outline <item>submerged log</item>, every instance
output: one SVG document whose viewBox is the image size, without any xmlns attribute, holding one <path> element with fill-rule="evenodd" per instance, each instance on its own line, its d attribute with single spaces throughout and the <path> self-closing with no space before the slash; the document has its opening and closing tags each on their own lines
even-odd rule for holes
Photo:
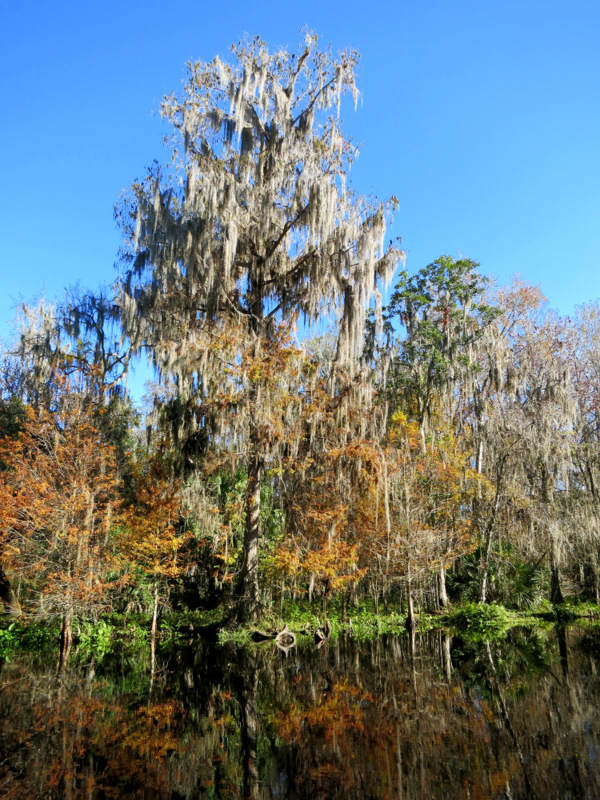
<svg viewBox="0 0 600 800">
<path fill-rule="evenodd" d="M 286 623 L 281 631 L 274 630 L 269 632 L 254 630 L 251 635 L 252 640 L 257 642 L 269 640 L 274 640 L 277 645 L 286 648 L 292 647 L 296 645 L 296 637 L 294 633 L 290 631 Z"/>
</svg>

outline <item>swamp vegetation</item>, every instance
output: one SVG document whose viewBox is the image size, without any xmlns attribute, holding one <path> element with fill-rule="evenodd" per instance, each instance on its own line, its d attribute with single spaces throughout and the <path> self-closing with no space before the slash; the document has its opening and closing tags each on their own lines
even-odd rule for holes
<svg viewBox="0 0 600 800">
<path fill-rule="evenodd" d="M 170 162 L 154 166 L 118 202 L 115 213 L 124 235 L 119 280 L 108 290 L 73 289 L 54 305 L 22 306 L 16 340 L 1 351 L 0 392 L 0 640 L 3 731 L 0 781 L 8 796 L 29 796 L 302 797 L 466 796 L 594 796 L 597 791 L 597 611 L 600 600 L 600 306 L 591 302 L 566 319 L 546 309 L 540 289 L 516 280 L 508 287 L 496 286 L 471 259 L 441 256 L 412 275 L 404 269 L 404 252 L 384 234 L 398 202 L 363 198 L 351 191 L 348 178 L 357 150 L 341 129 L 340 109 L 356 94 L 357 53 L 331 54 L 308 32 L 297 53 L 271 52 L 260 39 L 240 42 L 229 60 L 189 64 L 184 95 L 166 97 L 160 110 L 172 129 Z M 144 355 L 154 372 L 142 412 L 126 388 L 131 361 Z M 451 743 L 451 757 L 436 751 L 441 740 Z M 561 627 L 579 617 L 589 628 Z M 283 632 L 288 639 L 249 644 Z"/>
</svg>

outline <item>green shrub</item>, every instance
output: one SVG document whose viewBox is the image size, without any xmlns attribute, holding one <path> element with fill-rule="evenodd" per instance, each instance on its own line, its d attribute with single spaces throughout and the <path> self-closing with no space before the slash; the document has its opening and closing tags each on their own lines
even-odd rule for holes
<svg viewBox="0 0 600 800">
<path fill-rule="evenodd" d="M 12 622 L 7 629 L 0 629 L 0 657 L 10 661 L 10 657 L 19 646 L 20 638 L 20 632 L 15 622 Z"/>
<path fill-rule="evenodd" d="M 540 561 L 522 560 L 507 543 L 492 548 L 489 562 L 487 596 L 488 602 L 500 603 L 508 608 L 520 610 L 532 610 L 542 602 L 545 584 L 546 572 Z M 448 593 L 453 602 L 478 602 L 481 590 L 481 577 L 480 566 L 482 559 L 482 549 L 478 549 L 472 553 L 460 559 L 455 570 L 448 573 L 447 578 Z"/>
</svg>

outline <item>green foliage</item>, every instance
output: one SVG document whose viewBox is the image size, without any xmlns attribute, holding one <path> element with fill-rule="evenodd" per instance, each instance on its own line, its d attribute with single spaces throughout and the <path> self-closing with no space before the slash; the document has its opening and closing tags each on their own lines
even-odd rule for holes
<svg viewBox="0 0 600 800">
<path fill-rule="evenodd" d="M 381 635 L 389 633 L 397 635 L 406 633 L 405 622 L 405 616 L 394 612 L 388 614 L 378 615 L 373 612 L 363 610 L 355 616 L 352 616 L 348 622 L 343 624 L 344 631 L 361 640 L 373 639 Z"/>
<path fill-rule="evenodd" d="M 60 635 L 60 625 L 58 621 L 39 620 L 35 622 L 24 625 L 22 634 L 21 643 L 23 648 L 28 651 L 37 654 L 46 654 L 51 651 L 54 651 L 58 646 Z"/>
<path fill-rule="evenodd" d="M 147 647 L 150 636 L 149 623 L 143 626 L 135 623 L 129 623 L 126 627 L 120 630 L 118 634 L 115 634 L 115 651 L 121 648 L 125 656 L 137 653 Z"/>
<path fill-rule="evenodd" d="M 488 698 L 492 698 L 493 686 L 490 682 L 490 673 L 489 652 L 492 653 L 497 677 L 508 693 L 514 695 L 523 694 L 531 676 L 547 672 L 551 666 L 550 643 L 554 638 L 553 634 L 537 626 L 516 624 L 509 629 L 503 630 L 500 634 L 462 629 L 459 636 L 454 639 L 452 657 L 455 667 L 467 684 L 474 686 Z"/>
<path fill-rule="evenodd" d="M 26 411 L 23 402 L 17 397 L 10 397 L 6 399 L 0 398 L 0 441 L 4 438 L 11 439 L 16 439 L 25 422 Z M 6 469 L 6 464 L 0 456 L 0 470 Z"/>
<path fill-rule="evenodd" d="M 78 652 L 84 659 L 92 657 L 97 661 L 101 661 L 112 649 L 114 645 L 115 628 L 111 624 L 101 618 L 97 623 L 93 623 L 86 621 L 81 623 L 78 639 Z"/>
<path fill-rule="evenodd" d="M 232 628 L 221 628 L 218 633 L 218 643 L 222 646 L 229 645 L 238 648 L 242 648 L 250 646 L 252 643 L 250 628 L 239 626 Z"/>
<path fill-rule="evenodd" d="M 25 407 L 21 399 L 13 396 L 6 399 L 0 399 L 0 438 L 6 437 L 11 438 L 15 438 L 21 429 L 25 420 Z"/>
<path fill-rule="evenodd" d="M 275 493 L 272 481 L 268 475 L 268 479 L 264 481 L 261 490 L 260 526 L 263 537 L 270 543 L 277 543 L 281 541 L 285 532 L 285 515 L 284 510 L 277 506 Z"/>
<path fill-rule="evenodd" d="M 465 635 L 475 640 L 483 640 L 503 638 L 511 627 L 517 623 L 518 618 L 501 606 L 494 604 L 466 603 L 450 613 L 444 618 L 453 626 L 458 629 Z"/>
<path fill-rule="evenodd" d="M 544 570 L 539 562 L 517 560 L 512 561 L 514 576 L 507 587 L 504 598 L 509 606 L 522 610 L 530 610 L 535 608 L 540 601 L 542 593 L 544 576 Z"/>
<path fill-rule="evenodd" d="M 293 631 L 297 632 L 306 629 L 311 630 L 315 630 L 322 625 L 322 622 L 310 604 L 305 600 L 300 602 L 287 602 L 284 606 L 282 616 Z"/>
<path fill-rule="evenodd" d="M 6 628 L 0 628 L 0 656 L 8 660 L 18 651 L 31 653 L 37 656 L 45 656 L 55 653 L 58 648 L 60 639 L 60 625 L 55 621 L 31 621 L 25 622 L 20 620 L 11 622 Z"/>
<path fill-rule="evenodd" d="M 13 622 L 5 629 L 0 629 L 0 658 L 4 658 L 8 661 L 10 661 L 10 657 L 18 647 L 19 643 L 19 632 L 17 628 L 17 623 Z"/>
<path fill-rule="evenodd" d="M 406 271 L 402 272 L 385 314 L 388 337 L 395 339 L 398 325 L 405 330 L 399 340 L 390 384 L 393 394 L 402 396 L 404 408 L 415 416 L 421 427 L 428 418 L 437 395 L 445 392 L 448 383 L 457 379 L 460 375 L 476 368 L 473 358 L 473 347 L 481 338 L 485 330 L 499 314 L 499 310 L 483 302 L 485 287 L 490 281 L 478 272 L 479 264 L 469 259 L 455 260 L 442 254 L 437 260 L 410 277 Z"/>
<path fill-rule="evenodd" d="M 372 639 L 384 633 L 403 634 L 405 631 L 405 615 L 394 611 L 382 613 L 375 610 L 375 606 L 371 598 L 362 598 L 358 609 L 348 609 L 343 613 L 341 599 L 337 596 L 328 606 L 327 620 L 331 630 L 331 639 L 343 634 L 348 634 L 362 640 Z M 324 627 L 324 620 L 306 600 L 299 602 L 289 602 L 285 604 L 282 616 L 289 628 L 297 634 L 307 632 L 313 633 Z M 428 617 L 424 614 L 419 621 L 420 629 L 428 629 L 430 625 Z"/>
<path fill-rule="evenodd" d="M 488 590 L 487 595 L 490 602 L 499 603 L 513 609 L 527 611 L 537 608 L 542 601 L 546 575 L 545 570 L 540 561 L 522 560 L 508 544 L 499 545 L 495 544 L 491 551 L 488 572 Z M 482 559 L 482 549 L 478 549 L 458 560 L 455 570 L 447 573 L 447 586 L 449 595 L 453 601 L 477 603 L 479 599 L 481 588 L 481 577 L 480 566 Z"/>
</svg>

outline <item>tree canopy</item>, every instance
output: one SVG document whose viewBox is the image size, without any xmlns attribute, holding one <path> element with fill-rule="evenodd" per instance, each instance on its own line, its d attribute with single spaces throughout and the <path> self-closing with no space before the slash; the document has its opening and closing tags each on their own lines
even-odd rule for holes
<svg viewBox="0 0 600 800">
<path fill-rule="evenodd" d="M 352 50 L 335 55 L 317 47 L 317 37 L 308 32 L 297 54 L 280 50 L 272 53 L 259 37 L 234 46 L 232 64 L 217 57 L 210 64 L 190 63 L 183 97 L 166 97 L 160 110 L 173 127 L 173 169 L 152 168 L 144 181 L 135 184 L 118 212 L 130 243 L 122 285 L 121 305 L 124 330 L 136 347 L 148 347 L 163 381 L 174 383 L 191 425 L 206 429 L 208 439 L 238 447 L 242 437 L 248 471 L 244 560 L 238 585 L 245 606 L 256 606 L 261 473 L 277 439 L 264 423 L 274 392 L 265 364 L 283 344 L 286 322 L 301 317 L 309 324 L 331 315 L 338 320 L 339 330 L 334 365 L 355 373 L 361 351 L 366 310 L 379 280 L 388 282 L 402 253 L 394 246 L 384 249 L 386 219 L 396 202 L 380 203 L 355 195 L 348 186 L 348 171 L 356 150 L 341 132 L 340 107 L 344 94 L 350 92 L 356 101 L 355 71 L 359 56 Z M 223 412 L 216 421 L 213 407 L 218 396 Z M 280 376 L 289 375 L 288 384 L 297 378 L 285 365 Z"/>
</svg>

